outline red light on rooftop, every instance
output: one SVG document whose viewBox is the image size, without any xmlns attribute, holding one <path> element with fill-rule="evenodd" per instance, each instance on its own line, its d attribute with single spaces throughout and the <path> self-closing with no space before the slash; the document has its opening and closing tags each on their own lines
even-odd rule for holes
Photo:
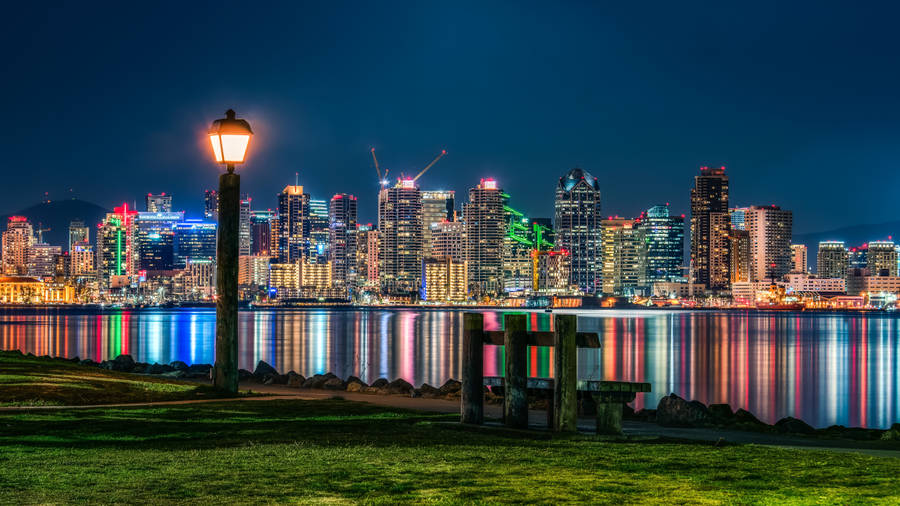
<svg viewBox="0 0 900 506">
<path fill-rule="evenodd" d="M 27 218 L 23 216 L 10 216 L 9 219 L 10 222 L 23 222 L 27 221 Z"/>
</svg>

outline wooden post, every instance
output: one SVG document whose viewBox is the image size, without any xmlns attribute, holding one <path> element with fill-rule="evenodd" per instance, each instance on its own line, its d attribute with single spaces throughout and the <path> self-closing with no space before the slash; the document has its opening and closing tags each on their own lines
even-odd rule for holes
<svg viewBox="0 0 900 506">
<path fill-rule="evenodd" d="M 554 315 L 555 374 L 553 402 L 555 415 L 552 427 L 555 432 L 577 432 L 577 356 L 576 337 L 577 315 Z"/>
<path fill-rule="evenodd" d="M 215 387 L 230 393 L 236 393 L 238 389 L 238 341 L 237 337 L 238 317 L 238 278 L 240 177 L 232 172 L 233 165 L 228 172 L 220 176 L 219 201 L 219 211 L 216 272 L 217 282 L 215 363 L 213 380 Z"/>
<path fill-rule="evenodd" d="M 484 408 L 483 362 L 483 313 L 464 313 L 464 326 L 462 350 L 462 365 L 461 378 L 462 382 L 461 397 L 461 423 L 476 424 L 482 424 Z"/>
<path fill-rule="evenodd" d="M 595 393 L 593 397 L 596 404 L 596 428 L 597 434 L 612 435 L 623 435 L 622 429 L 623 409 L 624 403 L 619 399 L 612 396 L 606 396 Z"/>
<path fill-rule="evenodd" d="M 528 428 L 527 375 L 527 346 L 528 340 L 526 315 L 522 314 L 505 315 L 505 328 L 504 337 L 505 359 L 504 421 L 507 426 L 517 428 Z"/>
</svg>

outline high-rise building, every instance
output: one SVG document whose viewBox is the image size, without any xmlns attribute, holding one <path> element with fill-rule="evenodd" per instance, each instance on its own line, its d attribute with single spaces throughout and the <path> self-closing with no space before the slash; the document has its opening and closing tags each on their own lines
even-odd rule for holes
<svg viewBox="0 0 900 506">
<path fill-rule="evenodd" d="M 792 270 L 791 240 L 792 236 L 792 212 L 773 205 L 771 206 L 752 206 L 746 209 L 746 226 L 750 239 L 750 265 L 751 281 L 762 281 L 779 279 Z"/>
<path fill-rule="evenodd" d="M 808 273 L 808 249 L 806 245 L 800 244 L 791 244 L 792 268 L 791 272 L 796 273 Z"/>
<path fill-rule="evenodd" d="M 570 269 L 569 264 L 570 254 L 566 251 L 550 250 L 546 251 L 538 250 L 532 250 L 534 262 L 534 282 L 532 289 L 535 293 L 550 294 L 563 294 L 569 292 L 569 275 Z"/>
<path fill-rule="evenodd" d="M 868 268 L 868 262 L 867 258 L 868 250 L 868 244 L 865 243 L 859 246 L 850 248 L 848 251 L 848 275 L 850 271 L 861 271 L 862 271 Z M 859 276 L 864 274 L 859 272 Z"/>
<path fill-rule="evenodd" d="M 328 202 L 320 199 L 310 199 L 309 208 L 309 234 L 307 244 L 307 256 L 313 263 L 323 263 L 328 261 L 330 245 L 329 217 Z"/>
<path fill-rule="evenodd" d="M 725 167 L 715 168 L 701 167 L 699 175 L 695 176 L 695 184 L 691 191 L 691 260 L 694 282 L 702 284 L 712 290 L 728 289 L 730 282 L 730 241 L 731 219 L 728 206 L 729 187 Z"/>
<path fill-rule="evenodd" d="M 28 263 L 35 240 L 32 226 L 25 216 L 9 216 L 7 224 L 7 228 L 2 234 L 2 274 L 9 276 L 25 276 L 28 272 Z"/>
<path fill-rule="evenodd" d="M 263 288 L 268 286 L 269 276 L 269 265 L 272 259 L 267 255 L 252 255 L 248 256 L 239 256 L 238 284 L 242 286 L 248 286 L 258 288 Z"/>
<path fill-rule="evenodd" d="M 467 265 L 465 261 L 455 260 L 450 257 L 432 257 L 423 259 L 421 282 L 419 293 L 420 299 L 427 301 L 449 302 L 462 301 L 466 300 L 468 279 L 467 271 Z"/>
<path fill-rule="evenodd" d="M 298 263 L 300 266 L 300 279 L 302 295 L 308 297 L 326 295 L 333 286 L 332 270 L 332 266 L 330 262 L 313 262 L 308 258 Z"/>
<path fill-rule="evenodd" d="M 56 269 L 56 259 L 62 252 L 61 246 L 54 246 L 44 243 L 34 243 L 31 248 L 28 264 L 28 275 L 34 277 L 54 277 Z"/>
<path fill-rule="evenodd" d="M 890 241 L 873 241 L 868 243 L 867 260 L 867 268 L 871 276 L 891 276 L 895 277 L 898 275 L 897 264 L 897 252 L 895 242 Z"/>
<path fill-rule="evenodd" d="M 333 196 L 330 202 L 329 213 L 329 225 L 330 261 L 333 269 L 332 276 L 335 285 L 339 287 L 351 287 L 356 273 L 356 256 L 355 252 L 356 242 L 355 235 L 357 227 L 357 200 L 355 196 L 344 193 L 340 193 Z"/>
<path fill-rule="evenodd" d="M 70 255 L 70 275 L 77 278 L 80 277 L 91 276 L 95 274 L 94 255 L 93 247 L 86 241 L 81 241 L 73 244 Z"/>
<path fill-rule="evenodd" d="M 422 211 L 421 192 L 410 177 L 399 181 L 395 186 L 382 188 L 379 194 L 379 275 L 382 292 L 391 295 L 407 295 L 415 293 L 418 289 L 421 271 L 422 247 Z"/>
<path fill-rule="evenodd" d="M 174 269 L 174 227 L 183 221 L 183 212 L 139 212 L 135 218 L 138 261 L 138 269 L 148 271 L 164 271 Z"/>
<path fill-rule="evenodd" d="M 309 217 L 310 211 L 310 199 L 309 194 L 305 193 L 302 185 L 287 185 L 278 196 L 278 258 L 280 263 L 291 263 L 303 258 L 305 247 L 309 237 L 310 229 Z"/>
<path fill-rule="evenodd" d="M 638 294 L 647 286 L 646 271 L 646 251 L 641 229 L 635 227 L 635 220 L 616 217 L 612 217 L 601 221 L 603 250 L 602 265 L 602 293 L 613 295 L 633 295 Z"/>
<path fill-rule="evenodd" d="M 848 273 L 849 261 L 848 249 L 843 241 L 823 241 L 819 243 L 817 253 L 817 274 L 819 278 L 847 278 Z"/>
<path fill-rule="evenodd" d="M 730 235 L 730 269 L 731 283 L 742 282 L 749 282 L 751 277 L 750 272 L 750 239 L 749 232 L 744 229 L 732 229 Z"/>
<path fill-rule="evenodd" d="M 204 200 L 204 218 L 208 221 L 218 222 L 218 217 L 219 206 L 218 199 L 218 194 L 216 190 L 206 190 Z"/>
<path fill-rule="evenodd" d="M 74 220 L 70 222 L 68 234 L 69 234 L 68 243 L 68 251 L 71 252 L 74 244 L 80 242 L 90 242 L 89 229 L 82 220 Z"/>
<path fill-rule="evenodd" d="M 117 286 L 125 282 L 128 276 L 136 275 L 140 267 L 136 221 L 138 212 L 128 208 L 127 203 L 115 208 L 113 213 L 108 213 L 98 229 L 97 236 L 96 261 L 98 278 L 103 287 Z"/>
<path fill-rule="evenodd" d="M 250 256 L 252 247 L 251 224 L 251 198 L 246 195 L 239 200 L 239 256 Z"/>
<path fill-rule="evenodd" d="M 502 248 L 502 270 L 503 290 L 508 293 L 522 292 L 533 289 L 534 281 L 534 265 L 532 251 L 539 248 L 534 244 L 533 228 L 531 221 L 521 212 L 510 206 L 510 195 L 502 193 L 504 232 Z"/>
<path fill-rule="evenodd" d="M 432 225 L 431 230 L 431 236 L 432 238 L 431 249 L 426 255 L 434 257 L 450 257 L 454 260 L 463 261 L 467 260 L 466 249 L 466 224 L 461 221 L 443 221 Z"/>
<path fill-rule="evenodd" d="M 269 291 L 270 295 L 276 298 L 290 298 L 298 296 L 300 287 L 300 261 L 289 263 L 272 263 L 269 267 Z"/>
<path fill-rule="evenodd" d="M 379 232 L 373 229 L 371 224 L 359 225 L 355 234 L 356 244 L 355 250 L 357 262 L 357 271 L 356 284 L 357 288 L 363 288 L 371 289 L 379 287 L 379 277 L 378 273 L 379 263 L 378 259 L 379 249 Z"/>
<path fill-rule="evenodd" d="M 271 210 L 257 210 L 251 211 L 250 218 L 250 231 L 251 255 L 256 256 L 275 256 L 272 239 L 273 233 L 273 223 L 275 216 L 275 212 Z"/>
<path fill-rule="evenodd" d="M 423 249 L 425 256 L 430 256 L 432 249 L 432 226 L 443 221 L 455 221 L 455 195 L 455 191 L 431 190 L 433 191 L 422 191 L 423 238 Z"/>
<path fill-rule="evenodd" d="M 649 286 L 656 282 L 677 282 L 685 280 L 683 268 L 684 260 L 684 216 L 672 216 L 669 211 L 668 205 L 659 205 L 651 208 L 642 214 L 640 218 L 636 220 L 635 226 L 639 229 L 645 243 L 646 265 L 646 282 Z"/>
<path fill-rule="evenodd" d="M 746 208 L 731 208 L 729 212 L 732 230 L 746 230 Z"/>
<path fill-rule="evenodd" d="M 173 256 L 175 269 L 185 269 L 192 260 L 199 265 L 199 261 L 216 261 L 216 238 L 217 224 L 189 219 L 174 226 Z"/>
<path fill-rule="evenodd" d="M 167 213 L 172 212 L 172 196 L 164 192 L 160 194 L 149 193 L 146 197 L 146 212 L 155 213 L 161 212 L 162 213 Z"/>
<path fill-rule="evenodd" d="M 495 180 L 489 178 L 481 180 L 477 186 L 469 190 L 469 199 L 464 207 L 463 214 L 466 230 L 469 288 L 472 294 L 478 297 L 487 295 L 491 296 L 501 294 L 503 290 L 502 281 L 502 253 L 505 228 L 502 193 Z"/>
<path fill-rule="evenodd" d="M 581 290 L 589 294 L 601 292 L 602 262 L 601 222 L 603 218 L 601 214 L 601 196 L 597 178 L 579 168 L 575 168 L 559 179 L 555 197 L 555 228 L 557 249 L 570 252 L 570 284 L 575 285 Z"/>
</svg>

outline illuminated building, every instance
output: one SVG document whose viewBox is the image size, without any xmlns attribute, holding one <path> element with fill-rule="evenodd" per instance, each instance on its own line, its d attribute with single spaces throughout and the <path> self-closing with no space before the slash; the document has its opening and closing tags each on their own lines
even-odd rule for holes
<svg viewBox="0 0 900 506">
<path fill-rule="evenodd" d="M 860 246 L 850 248 L 848 252 L 848 273 L 852 271 L 862 271 L 868 268 L 867 254 L 868 252 L 868 244 L 865 243 Z"/>
<path fill-rule="evenodd" d="M 634 295 L 647 285 L 646 277 L 645 248 L 643 237 L 640 229 L 635 227 L 635 220 L 616 217 L 611 217 L 601 221 L 603 254 L 602 259 L 602 293 L 613 295 Z"/>
<path fill-rule="evenodd" d="M 249 256 L 239 256 L 239 265 L 238 284 L 242 286 L 265 287 L 269 285 L 269 266 L 271 259 L 268 255 L 253 255 Z"/>
<path fill-rule="evenodd" d="M 155 213 L 167 213 L 172 212 L 172 196 L 165 193 L 155 195 L 149 192 L 146 198 L 146 212 Z"/>
<path fill-rule="evenodd" d="M 432 229 L 435 225 L 444 221 L 454 221 L 455 197 L 455 191 L 422 191 L 423 251 L 426 256 L 430 255 L 433 249 L 432 242 Z"/>
<path fill-rule="evenodd" d="M 357 272 L 355 251 L 356 243 L 355 235 L 357 227 L 357 197 L 342 193 L 332 196 L 329 209 L 330 259 L 333 270 L 332 275 L 335 285 L 341 287 L 350 287 Z"/>
<path fill-rule="evenodd" d="M 72 252 L 73 245 L 80 242 L 90 242 L 89 231 L 89 226 L 88 228 L 82 220 L 74 220 L 70 222 L 68 233 L 68 251 Z"/>
<path fill-rule="evenodd" d="M 70 255 L 70 276 L 77 277 L 91 276 L 95 274 L 94 257 L 93 247 L 85 241 L 81 241 L 73 244 Z"/>
<path fill-rule="evenodd" d="M 54 277 L 56 269 L 56 257 L 62 253 L 61 246 L 54 246 L 44 243 L 36 243 L 31 246 L 28 265 L 29 276 L 42 278 L 47 277 Z"/>
<path fill-rule="evenodd" d="M 559 179 L 555 196 L 555 228 L 556 238 L 555 243 L 558 249 L 570 252 L 570 284 L 576 285 L 579 289 L 588 294 L 599 293 L 602 289 L 602 278 L 601 196 L 597 178 L 579 168 L 575 168 Z"/>
<path fill-rule="evenodd" d="M 74 288 L 70 286 L 45 283 L 36 278 L 20 276 L 0 276 L 0 304 L 36 304 L 59 303 L 74 303 Z"/>
<path fill-rule="evenodd" d="M 247 256 L 251 254 L 251 245 L 252 241 L 251 232 L 251 200 L 249 196 L 245 196 L 239 200 L 239 255 Z"/>
<path fill-rule="evenodd" d="M 304 296 L 317 296 L 327 294 L 333 285 L 332 268 L 331 262 L 312 262 L 310 258 L 299 263 L 300 277 L 300 286 Z"/>
<path fill-rule="evenodd" d="M 750 281 L 750 239 L 749 232 L 744 229 L 732 229 L 730 235 L 730 269 L 731 283 Z"/>
<path fill-rule="evenodd" d="M 566 251 L 543 251 L 535 249 L 531 251 L 535 265 L 534 269 L 535 273 L 534 278 L 535 282 L 532 287 L 533 292 L 544 294 L 564 294 L 570 292 L 569 274 L 570 272 L 570 254 Z"/>
<path fill-rule="evenodd" d="M 817 293 L 842 294 L 846 293 L 846 281 L 844 277 L 830 278 L 823 278 L 810 275 L 806 273 L 790 273 L 785 275 L 785 282 L 783 283 L 788 293 Z"/>
<path fill-rule="evenodd" d="M 292 298 L 298 296 L 300 285 L 300 267 L 298 261 L 293 263 L 272 263 L 269 267 L 269 291 L 275 298 Z"/>
<path fill-rule="evenodd" d="M 534 251 L 544 251 L 552 249 L 554 245 L 547 239 L 553 235 L 549 227 L 544 225 L 548 220 L 531 220 L 522 213 L 509 205 L 509 195 L 502 192 L 503 211 L 505 232 L 503 240 L 502 253 L 503 290 L 508 293 L 519 292 L 534 290 L 535 278 L 535 262 Z"/>
<path fill-rule="evenodd" d="M 356 258 L 357 269 L 357 274 L 355 282 L 358 288 L 377 288 L 379 284 L 378 267 L 379 239 L 379 232 L 373 229 L 370 223 L 367 225 L 358 225 L 355 236 L 356 244 L 355 252 Z"/>
<path fill-rule="evenodd" d="M 808 273 L 808 250 L 806 245 L 800 244 L 791 244 L 792 268 L 791 272 L 796 273 Z"/>
<path fill-rule="evenodd" d="M 274 256 L 273 243 L 272 239 L 273 235 L 273 229 L 277 228 L 273 223 L 275 216 L 275 212 L 271 210 L 258 210 L 256 211 L 251 211 L 250 218 L 251 252 L 252 255 Z"/>
<path fill-rule="evenodd" d="M 900 277 L 894 276 L 850 275 L 847 279 L 847 295 L 865 295 L 870 296 L 877 295 L 881 293 L 890 294 L 896 294 L 900 293 Z"/>
<path fill-rule="evenodd" d="M 421 193 L 411 178 L 400 180 L 393 187 L 383 187 L 379 193 L 379 204 L 378 226 L 380 234 L 379 239 L 379 274 L 382 293 L 390 295 L 407 295 L 417 292 L 421 272 L 422 246 L 422 206 Z"/>
<path fill-rule="evenodd" d="M 28 273 L 28 263 L 35 240 L 32 226 L 25 217 L 19 216 L 8 217 L 7 228 L 2 234 L 2 274 L 9 276 L 21 276 Z"/>
<path fill-rule="evenodd" d="M 428 256 L 437 257 L 450 257 L 454 260 L 465 261 L 467 257 L 466 252 L 466 223 L 459 221 L 443 221 L 432 225 L 431 229 L 432 245 L 431 249 L 428 253 Z"/>
<path fill-rule="evenodd" d="M 676 282 L 684 280 L 683 270 L 684 258 L 684 216 L 672 216 L 667 205 L 649 208 L 635 223 L 641 234 L 645 245 L 646 283 L 664 282 L 669 281 Z"/>
<path fill-rule="evenodd" d="M 218 202 L 218 194 L 216 190 L 206 190 L 204 198 L 204 218 L 209 221 L 218 221 L 218 216 L 219 205 Z"/>
<path fill-rule="evenodd" d="M 696 283 L 680 282 L 654 282 L 651 288 L 651 296 L 656 297 L 674 299 L 681 299 L 695 297 L 699 297 L 703 295 L 706 289 L 705 285 Z M 736 286 L 732 283 L 732 287 Z M 734 296 L 734 291 L 731 295 Z"/>
<path fill-rule="evenodd" d="M 138 261 L 138 269 L 148 271 L 164 271 L 174 269 L 174 242 L 175 226 L 183 221 L 183 212 L 139 212 L 135 219 L 137 239 Z"/>
<path fill-rule="evenodd" d="M 216 268 L 214 260 L 194 258 L 188 258 L 186 266 L 184 270 L 184 295 L 191 299 L 208 299 L 213 297 L 215 293 L 216 281 Z"/>
<path fill-rule="evenodd" d="M 309 215 L 310 196 L 304 190 L 303 186 L 295 185 L 287 185 L 278 196 L 278 231 L 277 254 L 280 263 L 291 263 L 302 258 L 304 254 L 304 248 L 310 232 Z"/>
<path fill-rule="evenodd" d="M 423 259 L 421 282 L 419 296 L 422 300 L 438 302 L 455 302 L 467 300 L 467 286 L 468 282 L 467 265 L 465 261 L 456 260 L 450 257 L 433 257 Z"/>
<path fill-rule="evenodd" d="M 848 251 L 843 241 L 823 241 L 819 243 L 817 253 L 817 273 L 820 278 L 846 278 L 848 273 L 849 261 Z"/>
<path fill-rule="evenodd" d="M 729 213 L 732 230 L 746 230 L 746 208 L 733 208 L 729 210 Z"/>
<path fill-rule="evenodd" d="M 897 253 L 894 241 L 873 241 L 868 244 L 866 259 L 866 266 L 871 276 L 886 276 L 895 277 L 898 275 L 897 264 Z"/>
<path fill-rule="evenodd" d="M 474 296 L 479 297 L 487 295 L 492 296 L 502 293 L 502 252 L 505 230 L 501 190 L 494 179 L 482 179 L 479 185 L 469 190 L 469 199 L 464 208 L 463 213 L 466 230 L 469 288 Z"/>
<path fill-rule="evenodd" d="M 746 226 L 750 239 L 750 267 L 751 281 L 758 281 L 779 279 L 792 270 L 791 240 L 792 236 L 792 212 L 773 205 L 771 206 L 752 206 L 745 211 Z"/>
<path fill-rule="evenodd" d="M 127 285 L 129 276 L 136 275 L 139 269 L 139 259 L 137 243 L 137 228 L 134 224 L 138 214 L 135 210 L 128 208 L 127 204 L 114 208 L 114 213 L 108 213 L 105 219 L 99 226 L 97 234 L 97 245 L 96 254 L 98 278 L 104 288 Z"/>
<path fill-rule="evenodd" d="M 323 263 L 328 261 L 330 245 L 329 216 L 328 204 L 325 200 L 315 199 L 310 199 L 309 204 L 309 234 L 307 244 L 308 251 L 306 255 L 312 261 L 318 263 Z"/>
<path fill-rule="evenodd" d="M 731 219 L 728 206 L 729 182 L 724 167 L 718 168 L 701 167 L 699 175 L 695 176 L 695 184 L 691 191 L 691 260 L 694 282 L 706 285 L 710 290 L 723 290 L 729 288 L 730 278 L 730 241 Z"/>
<path fill-rule="evenodd" d="M 190 219 L 177 224 L 173 227 L 174 233 L 173 252 L 175 269 L 183 269 L 187 267 L 190 260 L 199 262 L 208 260 L 214 262 L 216 258 L 216 235 L 217 227 L 215 223 L 210 223 Z"/>
</svg>

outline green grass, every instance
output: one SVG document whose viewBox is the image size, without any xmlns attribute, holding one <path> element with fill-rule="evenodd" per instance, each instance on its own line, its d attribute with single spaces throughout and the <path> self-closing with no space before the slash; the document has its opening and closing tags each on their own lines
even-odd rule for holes
<svg viewBox="0 0 900 506">
<path fill-rule="evenodd" d="M 219 397 L 218 393 L 208 386 L 196 383 L 179 381 L 162 378 L 109 371 L 95 367 L 81 366 L 71 362 L 30 357 L 10 352 L 0 352 L 0 406 L 15 406 L 84 405 L 181 400 Z"/>
<path fill-rule="evenodd" d="M 546 435 L 464 428 L 452 423 L 456 416 L 423 414 L 334 399 L 318 401 L 254 400 L 148 408 L 107 408 L 0 413 L 0 504 L 98 502 L 214 504 L 218 503 L 357 502 L 384 503 L 410 502 L 645 503 L 708 503 L 791 502 L 808 503 L 900 502 L 900 459 L 840 453 L 747 446 L 716 446 L 651 440 L 637 441 L 600 440 L 590 436 L 550 438 Z"/>
</svg>

